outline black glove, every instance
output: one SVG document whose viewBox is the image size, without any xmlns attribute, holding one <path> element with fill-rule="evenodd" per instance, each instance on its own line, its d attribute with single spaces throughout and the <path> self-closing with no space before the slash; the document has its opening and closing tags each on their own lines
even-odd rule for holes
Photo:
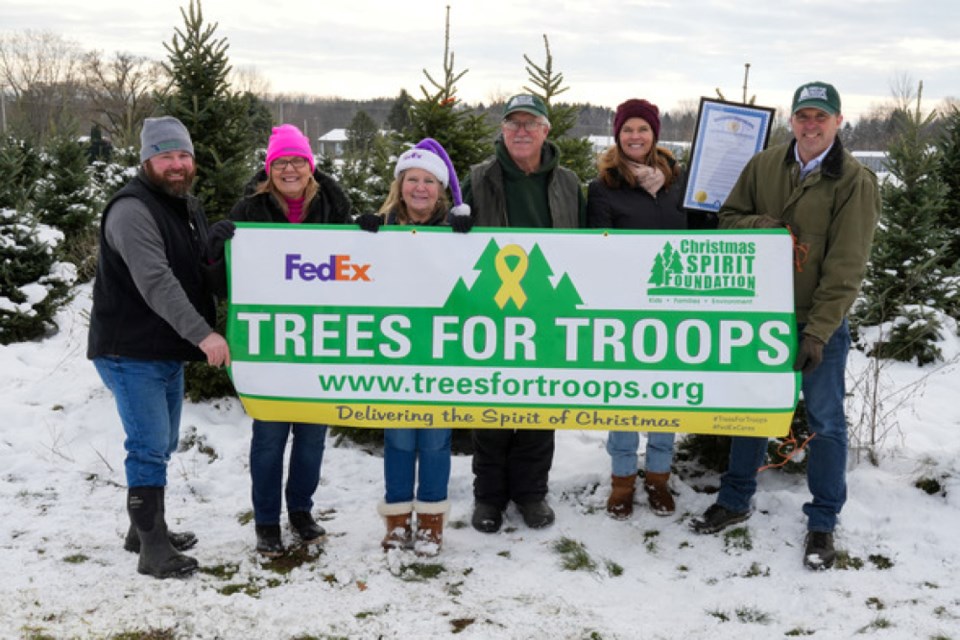
<svg viewBox="0 0 960 640">
<path fill-rule="evenodd" d="M 383 223 L 383 219 L 380 215 L 368 213 L 358 216 L 357 221 L 362 230 L 375 233 L 379 230 L 379 228 Z"/>
<path fill-rule="evenodd" d="M 801 371 L 803 375 L 809 375 L 822 363 L 824 343 L 820 339 L 808 334 L 804 334 L 800 344 L 793 369 L 796 371 Z"/>
<path fill-rule="evenodd" d="M 448 214 L 447 220 L 454 232 L 461 233 L 468 233 L 474 225 L 474 221 L 471 215 L 471 207 L 466 203 L 462 203 L 451 208 Z"/>
<path fill-rule="evenodd" d="M 450 215 L 449 222 L 452 230 L 457 233 L 468 233 L 474 225 L 474 222 L 472 217 L 468 215 Z"/>
<path fill-rule="evenodd" d="M 208 257 L 211 261 L 216 262 L 223 259 L 225 241 L 235 236 L 236 226 L 232 220 L 220 220 L 209 227 L 207 243 Z"/>
</svg>

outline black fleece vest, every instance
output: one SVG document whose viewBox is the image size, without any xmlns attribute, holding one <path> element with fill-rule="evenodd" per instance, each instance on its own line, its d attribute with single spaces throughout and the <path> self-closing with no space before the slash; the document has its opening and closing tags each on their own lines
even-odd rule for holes
<svg viewBox="0 0 960 640">
<path fill-rule="evenodd" d="M 198 233 L 191 224 L 191 216 L 186 199 L 172 197 L 152 188 L 138 176 L 117 192 L 109 202 L 102 216 L 100 234 L 100 253 L 94 286 L 87 357 L 92 358 L 111 355 L 151 360 L 205 360 L 203 352 L 183 338 L 164 320 L 149 307 L 137 288 L 126 264 L 119 253 L 108 246 L 105 235 L 106 220 L 115 203 L 121 198 L 132 197 L 144 203 L 155 220 L 164 243 L 167 261 L 190 301 L 212 327 L 215 323 L 215 308 L 213 298 L 206 290 L 201 271 L 201 246 Z M 203 214 L 197 211 L 194 222 L 205 230 Z"/>
</svg>

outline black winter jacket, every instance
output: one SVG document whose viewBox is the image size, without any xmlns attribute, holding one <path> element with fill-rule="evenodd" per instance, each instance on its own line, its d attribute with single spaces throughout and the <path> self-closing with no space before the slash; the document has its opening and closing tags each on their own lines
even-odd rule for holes
<svg viewBox="0 0 960 640">
<path fill-rule="evenodd" d="M 350 203 L 342 189 L 334 179 L 316 169 L 313 175 L 319 186 L 317 195 L 310 203 L 303 222 L 309 224 L 342 224 L 350 221 L 351 209 Z M 255 193 L 256 186 L 267 179 L 266 171 L 262 169 L 246 185 L 244 197 L 235 204 L 229 215 L 230 219 L 236 222 L 262 222 L 285 223 L 289 222 L 275 196 L 269 193 Z"/>
</svg>

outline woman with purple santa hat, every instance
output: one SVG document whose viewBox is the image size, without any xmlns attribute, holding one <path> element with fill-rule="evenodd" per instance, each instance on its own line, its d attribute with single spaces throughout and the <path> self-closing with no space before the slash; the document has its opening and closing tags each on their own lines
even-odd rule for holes
<svg viewBox="0 0 960 640">
<path fill-rule="evenodd" d="M 418 555 L 433 556 L 439 552 L 442 544 L 444 522 L 449 511 L 448 488 L 451 464 L 451 430 L 447 428 L 387 428 L 384 432 L 384 465 L 385 495 L 377 510 L 386 523 L 386 534 L 381 543 L 384 550 L 413 548 Z M 449 223 L 455 231 L 464 233 L 470 230 L 472 223 L 469 206 L 463 203 L 459 182 L 451 160 L 443 147 L 435 140 L 426 137 L 398 158 L 389 194 L 379 213 L 360 216 L 359 223 L 363 229 L 375 232 L 381 224 L 437 226 Z M 448 187 L 454 204 L 451 208 L 445 192 Z M 415 531 L 413 519 L 414 512 L 416 516 Z"/>
</svg>

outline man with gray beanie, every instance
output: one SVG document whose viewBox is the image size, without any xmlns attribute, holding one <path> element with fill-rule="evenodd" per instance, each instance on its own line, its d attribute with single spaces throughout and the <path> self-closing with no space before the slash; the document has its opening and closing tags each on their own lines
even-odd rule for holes
<svg viewBox="0 0 960 640">
<path fill-rule="evenodd" d="M 190 532 L 177 533 L 166 530 L 164 500 L 168 461 L 178 445 L 180 416 L 184 391 L 184 360 L 204 360 L 212 366 L 229 365 L 230 356 L 226 340 L 215 331 L 215 301 L 207 282 L 207 220 L 197 199 L 189 193 L 195 174 L 193 143 L 184 125 L 174 117 L 146 118 L 141 134 L 140 172 L 111 198 L 102 214 L 99 252 L 89 330 L 88 354 L 106 386 L 113 392 L 125 434 L 125 471 L 128 488 L 127 508 L 131 524 L 123 548 L 139 553 L 138 572 L 160 578 L 190 575 L 199 567 L 196 560 L 179 552 L 196 545 L 196 537 Z"/>
</svg>

